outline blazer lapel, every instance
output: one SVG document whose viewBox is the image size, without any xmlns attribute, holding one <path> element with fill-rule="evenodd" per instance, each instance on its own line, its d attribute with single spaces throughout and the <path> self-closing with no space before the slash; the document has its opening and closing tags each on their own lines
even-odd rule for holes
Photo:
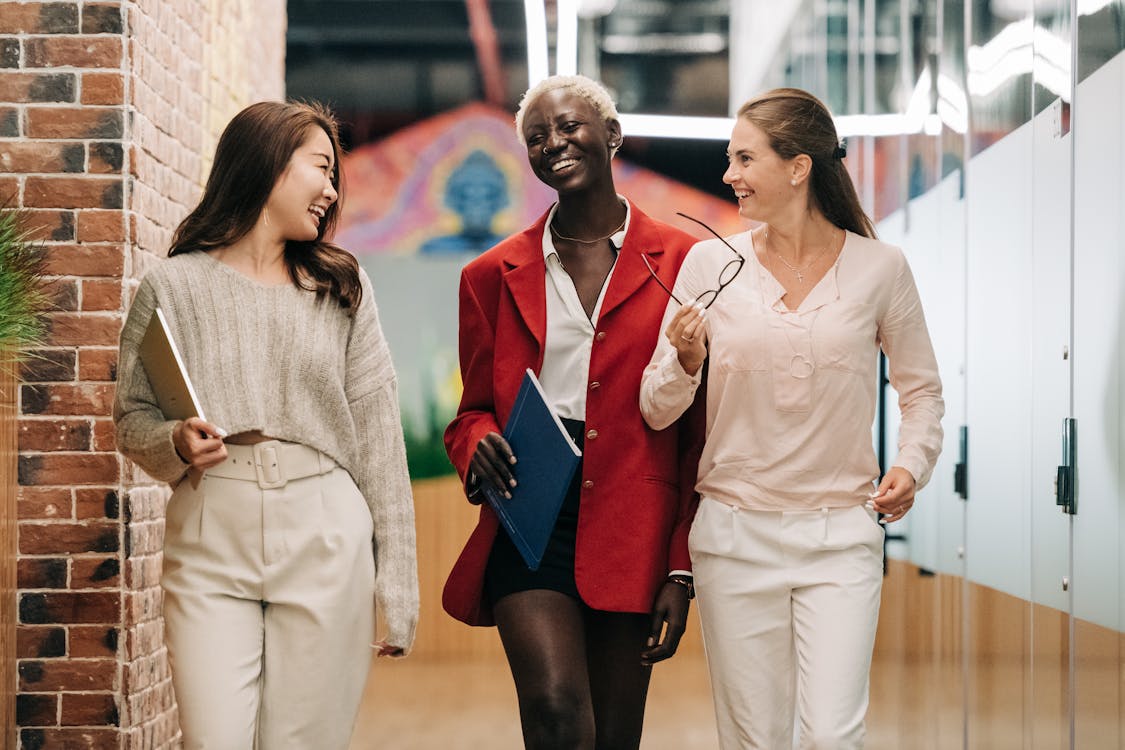
<svg viewBox="0 0 1125 750">
<path fill-rule="evenodd" d="M 503 279 L 524 322 L 536 341 L 541 355 L 545 344 L 546 322 L 545 267 L 542 251 L 542 236 L 545 226 L 545 216 L 535 225 L 524 232 L 524 241 L 510 251 L 503 259 L 504 268 Z"/>
<path fill-rule="evenodd" d="M 648 281 L 655 284 L 641 257 L 642 253 L 646 256 L 655 271 L 659 272 L 660 264 L 664 250 L 660 236 L 651 220 L 630 201 L 631 220 L 624 244 L 620 251 L 602 306 L 599 319 L 604 319 L 605 315 L 623 303 Z"/>
</svg>

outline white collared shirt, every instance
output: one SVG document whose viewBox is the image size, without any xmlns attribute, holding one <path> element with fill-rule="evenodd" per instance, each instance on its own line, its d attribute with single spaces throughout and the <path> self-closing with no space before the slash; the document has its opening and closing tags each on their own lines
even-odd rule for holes
<svg viewBox="0 0 1125 750">
<path fill-rule="evenodd" d="M 604 298 L 616 264 L 616 259 L 603 284 L 591 316 L 587 318 L 572 279 L 564 269 L 554 244 L 550 226 L 558 206 L 556 202 L 548 214 L 543 235 L 543 250 L 546 267 L 546 328 L 543 363 L 539 378 L 549 404 L 560 417 L 584 421 L 586 416 L 586 395 L 593 339 Z M 617 251 L 622 247 L 630 224 L 631 212 L 628 201 L 619 195 L 619 199 L 626 208 L 626 217 L 622 228 L 608 239 Z"/>
</svg>

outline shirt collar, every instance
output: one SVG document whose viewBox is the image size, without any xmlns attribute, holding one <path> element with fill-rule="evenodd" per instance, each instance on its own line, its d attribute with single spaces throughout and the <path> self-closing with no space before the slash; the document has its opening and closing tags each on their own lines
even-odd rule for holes
<svg viewBox="0 0 1125 750">
<path fill-rule="evenodd" d="M 558 257 L 554 244 L 550 226 L 558 206 L 557 201 L 550 209 L 544 226 L 543 241 L 543 253 L 545 261 L 552 256 Z M 626 209 L 626 217 L 621 229 L 612 235 L 609 240 L 614 247 L 619 250 L 623 245 L 631 220 L 631 207 L 629 201 L 618 193 L 617 197 Z"/>
</svg>

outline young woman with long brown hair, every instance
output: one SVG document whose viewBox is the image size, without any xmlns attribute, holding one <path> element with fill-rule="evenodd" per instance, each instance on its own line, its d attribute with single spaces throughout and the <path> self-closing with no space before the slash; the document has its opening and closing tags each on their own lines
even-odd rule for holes
<svg viewBox="0 0 1125 750">
<path fill-rule="evenodd" d="M 380 655 L 404 655 L 412 644 L 418 608 L 412 500 L 398 410 L 395 375 L 368 280 L 353 256 L 327 241 L 337 218 L 340 150 L 335 122 L 328 111 L 316 105 L 264 102 L 246 108 L 224 129 L 201 202 L 176 230 L 168 260 L 155 264 L 140 283 L 121 336 L 119 379 L 114 414 L 119 449 L 152 477 L 175 486 L 166 515 L 163 576 L 165 632 L 185 748 L 346 750 L 367 675 L 376 601 L 389 631 L 375 646 Z M 163 311 L 208 419 L 169 420 L 161 412 L 137 349 L 156 307 Z"/>
</svg>

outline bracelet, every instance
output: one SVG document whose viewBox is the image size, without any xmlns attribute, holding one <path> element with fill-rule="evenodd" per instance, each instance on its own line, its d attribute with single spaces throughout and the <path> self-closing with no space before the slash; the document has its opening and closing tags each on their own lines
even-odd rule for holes
<svg viewBox="0 0 1125 750">
<path fill-rule="evenodd" d="M 689 601 L 695 597 L 695 592 L 694 581 L 692 577 L 677 574 L 668 576 L 667 581 L 673 583 L 686 587 Z"/>
</svg>

